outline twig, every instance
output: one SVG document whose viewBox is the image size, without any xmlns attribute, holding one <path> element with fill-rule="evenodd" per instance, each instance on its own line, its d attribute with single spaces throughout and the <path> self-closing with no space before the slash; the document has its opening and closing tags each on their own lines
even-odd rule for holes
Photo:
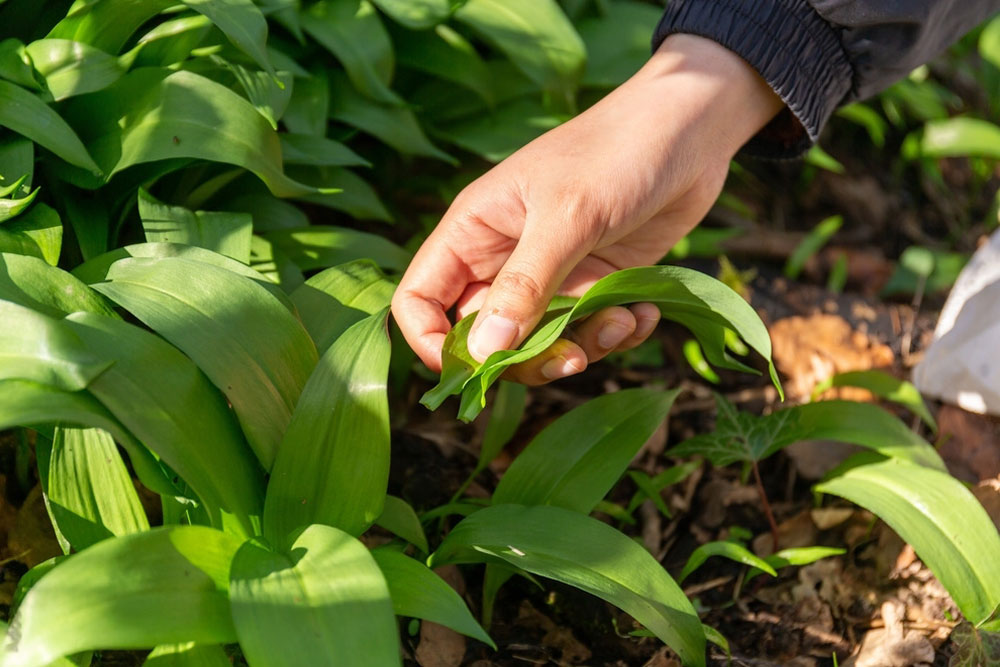
<svg viewBox="0 0 1000 667">
<path fill-rule="evenodd" d="M 764 511 L 769 523 L 773 542 L 772 551 L 777 553 L 779 542 L 779 531 L 760 476 L 757 460 L 752 462 L 752 469 L 757 489 L 760 496 Z"/>
</svg>

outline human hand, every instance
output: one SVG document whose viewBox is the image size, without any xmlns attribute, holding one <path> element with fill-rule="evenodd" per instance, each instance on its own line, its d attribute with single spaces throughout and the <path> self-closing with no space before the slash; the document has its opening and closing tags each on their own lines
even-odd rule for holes
<svg viewBox="0 0 1000 667">
<path fill-rule="evenodd" d="M 689 35 L 668 36 L 651 60 L 628 81 L 585 112 L 525 146 L 464 189 L 415 256 L 395 293 L 392 311 L 408 343 L 431 370 L 440 371 L 443 340 L 452 326 L 445 312 L 455 305 L 458 318 L 479 310 L 469 337 L 469 352 L 480 362 L 497 350 L 515 348 L 533 330 L 555 293 L 579 296 L 598 279 L 621 268 L 653 264 L 703 218 L 721 191 L 732 155 L 780 110 L 782 102 L 746 62 L 712 41 Z M 539 384 L 580 372 L 610 352 L 635 347 L 652 333 L 661 315 L 654 304 L 607 308 L 591 316 L 537 357 L 509 369 L 506 377 L 527 384 Z"/>
</svg>

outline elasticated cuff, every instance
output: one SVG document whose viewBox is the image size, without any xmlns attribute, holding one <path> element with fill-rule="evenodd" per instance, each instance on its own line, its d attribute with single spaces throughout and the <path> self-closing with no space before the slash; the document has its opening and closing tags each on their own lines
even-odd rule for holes
<svg viewBox="0 0 1000 667">
<path fill-rule="evenodd" d="M 654 51 L 667 36 L 676 33 L 692 34 L 711 39 L 737 54 L 755 68 L 780 97 L 805 131 L 788 133 L 774 132 L 766 128 L 744 147 L 742 152 L 765 157 L 794 157 L 804 152 L 816 141 L 823 126 L 851 89 L 853 71 L 835 28 L 824 20 L 805 0 L 671 0 L 654 34 L 653 43 Z"/>
</svg>

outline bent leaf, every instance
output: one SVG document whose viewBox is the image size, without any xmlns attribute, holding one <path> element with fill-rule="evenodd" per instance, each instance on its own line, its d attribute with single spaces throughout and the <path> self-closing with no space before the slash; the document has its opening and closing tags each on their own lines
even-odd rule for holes
<svg viewBox="0 0 1000 667">
<path fill-rule="evenodd" d="M 483 642 L 496 650 L 496 645 L 472 615 L 461 597 L 439 576 L 422 563 L 399 552 L 386 548 L 372 550 L 372 555 L 386 579 L 395 613 L 400 616 L 431 621 Z"/>
<path fill-rule="evenodd" d="M 114 56 L 84 43 L 61 39 L 41 39 L 28 44 L 26 50 L 32 61 L 35 68 L 45 80 L 46 85 L 54 100 L 59 101 L 75 95 L 96 91 L 109 86 L 124 74 L 125 70 Z"/>
<path fill-rule="evenodd" d="M 565 583 L 597 596 L 627 612 L 678 653 L 685 664 L 701 666 L 705 665 L 705 636 L 696 612 L 683 592 L 657 561 L 639 544 L 602 522 L 569 510 L 549 506 L 527 507 L 516 505 L 496 505 L 477 512 L 460 522 L 445 539 L 431 559 L 431 567 L 449 563 L 504 562 L 529 572 Z"/>
<path fill-rule="evenodd" d="M 520 349 L 498 351 L 480 365 L 468 352 L 467 337 L 476 314 L 463 318 L 446 337 L 443 353 L 443 369 L 440 383 L 424 395 L 421 402 L 431 409 L 437 409 L 449 395 L 462 393 L 459 417 L 468 422 L 485 407 L 485 391 L 497 380 L 507 367 L 534 357 L 549 347 L 572 321 L 609 306 L 644 301 L 657 303 L 665 319 L 676 321 L 690 328 L 713 363 L 726 367 L 747 370 L 746 366 L 734 360 L 725 350 L 725 331 L 728 327 L 738 334 L 768 362 L 772 382 L 781 389 L 771 357 L 771 343 L 766 329 L 751 306 L 737 294 L 722 283 L 700 272 L 673 266 L 656 266 L 621 270 L 601 279 L 569 308 L 565 299 L 557 299 L 550 308 L 550 317 L 529 336 Z"/>
<path fill-rule="evenodd" d="M 249 540 L 240 548 L 233 561 L 230 577 L 230 595 L 233 619 L 242 649 L 251 665 L 343 665 L 347 667 L 391 666 L 400 664 L 396 625 L 386 581 L 367 548 L 351 536 L 331 526 L 311 525 L 295 537 L 287 554 L 270 551 Z"/>
<path fill-rule="evenodd" d="M 980 503 L 963 484 L 944 471 L 932 469 L 899 459 L 887 459 L 850 468 L 816 485 L 816 491 L 846 498 L 879 516 L 907 542 L 948 591 L 965 617 L 975 625 L 987 622 L 1000 604 L 1000 581 L 996 569 L 996 556 L 1000 551 L 1000 535 Z"/>
<path fill-rule="evenodd" d="M 195 526 L 173 526 L 106 540 L 61 562 L 31 588 L 20 607 L 5 640 L 5 667 L 35 667 L 82 651 L 101 648 L 138 649 L 164 644 L 191 641 L 214 644 L 236 641 L 227 598 L 229 565 L 240 544 L 238 539 L 214 529 Z"/>
<path fill-rule="evenodd" d="M 51 266 L 57 266 L 61 252 L 63 232 L 62 222 L 57 212 L 46 204 L 39 202 L 15 220 L 9 222 L 0 228 L 0 252 L 12 251 L 16 254 L 26 254 L 42 259 Z"/>
<path fill-rule="evenodd" d="M 712 556 L 721 556 L 740 563 L 757 568 L 773 576 L 777 576 L 776 571 L 769 563 L 757 556 L 741 545 L 734 542 L 722 541 L 714 541 L 702 545 L 696 548 L 687 561 L 677 581 L 682 582 Z"/>
<path fill-rule="evenodd" d="M 595 398 L 565 414 L 545 428 L 512 463 L 499 482 L 493 497 L 495 504 L 554 505 L 586 514 L 611 490 L 639 449 L 666 419 L 679 390 L 665 391 L 645 389 L 627 389 Z"/>
<path fill-rule="evenodd" d="M 386 328 L 387 308 L 349 327 L 325 352 L 305 386 L 278 452 L 267 489 L 264 517 L 264 535 L 274 544 L 284 544 L 287 535 L 299 527 L 318 523 L 337 527 L 352 535 L 360 535 L 381 514 L 388 481 L 390 445 L 387 382 L 390 346 Z"/>
<path fill-rule="evenodd" d="M 72 312 L 85 311 L 116 317 L 115 313 L 102 297 L 72 275 L 37 258 L 5 253 L 0 253 L 0 299 L 13 302 L 47 315 L 59 317 Z"/>
<path fill-rule="evenodd" d="M 856 387 L 868 390 L 877 396 L 904 406 L 920 417 L 933 431 L 937 432 L 937 424 L 927 407 L 918 389 L 911 383 L 897 378 L 883 371 L 874 370 L 839 373 L 824 381 L 817 384 L 812 391 L 813 400 L 831 388 L 847 386 Z"/>
</svg>

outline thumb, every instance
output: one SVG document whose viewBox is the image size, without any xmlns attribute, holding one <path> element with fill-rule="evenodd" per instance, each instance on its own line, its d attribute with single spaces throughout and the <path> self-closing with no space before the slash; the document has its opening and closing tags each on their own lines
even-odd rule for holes
<svg viewBox="0 0 1000 667">
<path fill-rule="evenodd" d="M 481 362 L 498 350 L 511 349 L 520 343 L 533 329 L 545 312 L 547 305 L 575 264 L 577 257 L 552 239 L 539 238 L 526 235 L 522 237 L 491 285 L 469 335 L 468 348 L 472 357 Z"/>
</svg>

